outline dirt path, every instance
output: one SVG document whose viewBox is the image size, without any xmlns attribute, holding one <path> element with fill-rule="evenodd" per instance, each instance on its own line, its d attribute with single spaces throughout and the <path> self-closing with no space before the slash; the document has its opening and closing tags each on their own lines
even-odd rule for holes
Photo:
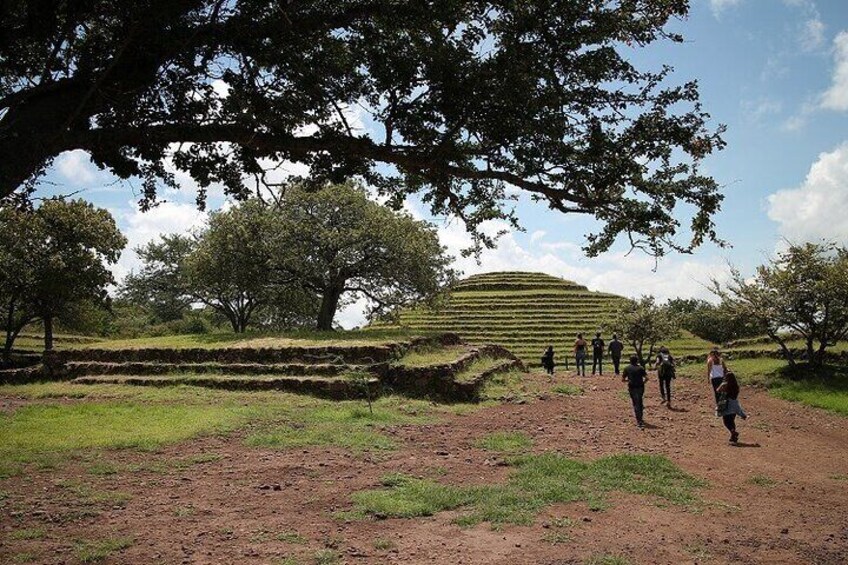
<svg viewBox="0 0 848 565">
<path fill-rule="evenodd" d="M 647 430 L 636 429 L 622 383 L 610 376 L 582 379 L 560 376 L 558 382 L 580 383 L 586 390 L 584 397 L 546 396 L 525 404 L 506 404 L 447 419 L 437 425 L 398 427 L 387 430 L 406 447 L 378 458 L 354 455 L 339 449 L 316 448 L 281 452 L 245 448 L 238 437 L 202 439 L 164 450 L 164 456 L 184 458 L 213 452 L 222 459 L 160 474 L 138 473 L 93 477 L 78 470 L 79 478 L 99 489 L 130 493 L 129 503 L 57 527 L 49 521 L 62 513 L 55 500 L 56 478 L 49 473 L 7 480 L 1 485 L 12 498 L 26 497 L 26 508 L 13 516 L 3 511 L 2 530 L 47 524 L 47 539 L 1 542 L 0 558 L 28 548 L 38 548 L 37 563 L 73 562 L 69 539 L 132 536 L 136 542 L 110 560 L 117 563 L 282 563 L 285 556 L 297 556 L 297 563 L 314 563 L 319 550 L 337 553 L 346 563 L 461 563 L 465 564 L 582 563 L 592 555 L 623 555 L 633 563 L 848 563 L 848 419 L 775 399 L 762 390 L 744 389 L 741 399 L 752 418 L 740 424 L 741 446 L 731 448 L 720 420 L 712 416 L 708 384 L 688 379 L 675 380 L 675 411 L 661 406 L 654 381 L 646 398 Z M 342 521 L 331 514 L 351 509 L 349 493 L 378 486 L 380 477 L 389 472 L 402 472 L 455 484 L 503 482 L 512 470 L 490 453 L 474 447 L 475 440 L 497 431 L 523 431 L 534 439 L 534 452 L 553 451 L 585 460 L 625 452 L 662 454 L 710 485 L 699 492 L 705 503 L 699 510 L 659 505 L 653 498 L 631 495 L 610 495 L 611 507 L 594 513 L 582 502 L 544 509 L 531 527 L 506 526 L 496 532 L 487 523 L 464 529 L 450 523 L 456 514 L 446 512 L 428 518 Z M 549 542 L 555 517 L 575 520 L 556 545 Z M 116 460 L 131 464 L 145 457 L 133 452 L 118 452 Z M 290 536 L 277 539 L 281 532 L 297 532 L 306 543 Z M 544 376 L 529 377 L 547 389 Z"/>
</svg>

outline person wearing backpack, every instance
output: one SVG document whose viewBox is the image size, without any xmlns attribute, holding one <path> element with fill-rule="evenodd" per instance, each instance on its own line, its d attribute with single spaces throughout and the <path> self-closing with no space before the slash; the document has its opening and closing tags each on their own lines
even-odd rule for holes
<svg viewBox="0 0 848 565">
<path fill-rule="evenodd" d="M 602 364 L 605 344 L 599 331 L 591 342 L 593 354 L 593 363 L 592 374 L 594 377 L 597 368 L 599 376 L 603 374 Z"/>
<path fill-rule="evenodd" d="M 630 357 L 630 363 L 623 371 L 622 381 L 628 383 L 628 390 L 632 403 L 637 425 L 640 429 L 644 427 L 644 422 L 643 417 L 644 409 L 643 398 L 645 390 L 645 384 L 648 379 L 646 369 L 638 364 L 638 357 L 634 355 Z"/>
<path fill-rule="evenodd" d="M 675 362 L 668 348 L 664 346 L 660 348 L 655 364 L 657 371 L 662 401 L 669 409 L 671 406 L 671 383 L 672 379 L 676 378 Z"/>
<path fill-rule="evenodd" d="M 621 341 L 618 340 L 617 334 L 613 334 L 611 342 L 609 344 L 608 348 L 613 364 L 615 376 L 620 376 L 620 366 L 621 358 L 624 346 Z"/>
<path fill-rule="evenodd" d="M 545 351 L 541 359 L 542 365 L 545 369 L 548 375 L 552 377 L 554 376 L 554 367 L 555 367 L 553 346 L 549 345 Z"/>
</svg>

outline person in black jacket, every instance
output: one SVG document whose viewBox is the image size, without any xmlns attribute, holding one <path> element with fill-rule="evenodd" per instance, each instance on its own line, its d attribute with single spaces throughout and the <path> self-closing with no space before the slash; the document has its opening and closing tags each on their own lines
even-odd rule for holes
<svg viewBox="0 0 848 565">
<path fill-rule="evenodd" d="M 554 370 L 555 366 L 553 345 L 549 345 L 545 351 L 541 359 L 543 366 L 548 374 L 552 377 L 554 376 Z"/>
<path fill-rule="evenodd" d="M 621 358 L 624 346 L 622 342 L 618 340 L 617 334 L 613 334 L 612 339 L 608 347 L 613 364 L 614 370 L 616 376 L 620 375 L 620 366 Z"/>
<path fill-rule="evenodd" d="M 638 428 L 644 428 L 644 423 L 643 415 L 644 411 L 643 399 L 645 388 L 645 383 L 648 379 L 647 370 L 638 364 L 638 357 L 634 355 L 630 357 L 630 364 L 624 370 L 622 381 L 628 383 L 628 389 L 631 399 Z"/>
<path fill-rule="evenodd" d="M 662 403 L 671 408 L 671 382 L 676 376 L 675 361 L 668 348 L 664 346 L 660 348 L 655 364 L 657 371 L 661 395 L 662 399 Z"/>
<path fill-rule="evenodd" d="M 605 345 L 604 341 L 601 337 L 601 333 L 597 333 L 595 338 L 591 341 L 593 353 L 593 362 L 592 375 L 595 375 L 596 367 L 599 375 L 602 375 L 602 361 L 604 353 L 604 347 Z"/>
</svg>

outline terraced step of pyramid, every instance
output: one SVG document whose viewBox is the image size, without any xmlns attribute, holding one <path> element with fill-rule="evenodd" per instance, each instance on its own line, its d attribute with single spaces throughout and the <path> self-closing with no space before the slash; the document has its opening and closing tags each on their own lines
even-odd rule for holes
<svg viewBox="0 0 848 565">
<path fill-rule="evenodd" d="M 188 385 L 227 390 L 273 390 L 314 395 L 339 400 L 364 396 L 365 391 L 358 385 L 342 377 L 306 375 L 272 376 L 267 375 L 253 376 L 230 376 L 220 375 L 212 376 L 178 375 L 165 376 L 111 375 L 87 376 L 75 378 L 70 382 L 82 385 L 113 384 L 139 386 L 151 386 L 162 387 Z M 367 384 L 373 396 L 379 394 L 380 379 L 375 376 L 367 379 Z"/>
<path fill-rule="evenodd" d="M 353 365 L 318 363 L 314 364 L 298 363 L 272 364 L 258 363 L 173 363 L 151 362 L 127 362 L 119 363 L 82 361 L 66 363 L 69 376 L 124 375 L 135 375 L 142 376 L 186 373 L 197 374 L 260 375 L 311 375 L 332 376 L 352 372 L 378 372 L 385 369 L 386 364 L 362 365 Z"/>
</svg>

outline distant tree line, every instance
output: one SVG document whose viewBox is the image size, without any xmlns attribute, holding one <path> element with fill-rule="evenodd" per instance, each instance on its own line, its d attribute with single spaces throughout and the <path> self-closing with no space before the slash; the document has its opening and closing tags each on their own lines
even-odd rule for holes
<svg viewBox="0 0 848 565">
<path fill-rule="evenodd" d="M 338 309 L 361 297 L 368 301 L 370 316 L 433 296 L 453 279 L 450 262 L 432 226 L 405 213 L 395 212 L 369 199 L 363 188 L 351 183 L 314 189 L 296 185 L 288 188 L 283 198 L 271 203 L 253 199 L 211 215 L 207 227 L 195 234 L 164 237 L 137 250 L 143 267 L 127 277 L 118 295 L 128 302 L 145 306 L 155 317 L 164 322 L 182 317 L 195 305 L 200 303 L 228 321 L 233 331 L 241 334 L 250 326 L 274 328 L 311 327 L 321 330 L 331 330 Z"/>
</svg>

